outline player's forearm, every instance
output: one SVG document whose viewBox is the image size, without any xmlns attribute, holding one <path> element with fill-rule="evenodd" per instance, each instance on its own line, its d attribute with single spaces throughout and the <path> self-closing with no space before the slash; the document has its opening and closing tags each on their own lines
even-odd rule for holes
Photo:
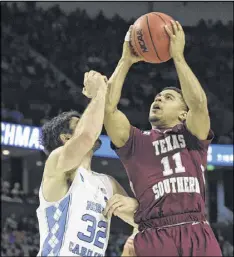
<svg viewBox="0 0 234 257">
<path fill-rule="evenodd" d="M 132 64 L 128 61 L 122 58 L 121 58 L 114 72 L 110 78 L 108 82 L 108 92 L 106 98 L 106 111 L 109 112 L 110 112 L 117 108 L 117 106 L 119 102 L 124 81 L 130 68 Z"/>
<path fill-rule="evenodd" d="M 180 83 L 182 92 L 184 99 L 190 110 L 195 110 L 199 108 L 202 108 L 207 105 L 207 99 L 205 93 L 200 84 L 198 80 L 188 65 L 183 56 L 174 59 L 175 66 L 176 68 Z"/>
<path fill-rule="evenodd" d="M 105 101 L 106 97 L 107 87 L 103 88 L 100 88 L 98 92 L 97 93 L 96 97 L 93 98 L 88 106 L 84 112 L 79 122 L 78 123 L 74 133 L 74 135 L 78 135 L 82 133 L 84 133 L 88 134 L 88 136 L 93 142 L 94 143 L 98 138 L 101 132 L 103 125 L 104 115 Z"/>
</svg>

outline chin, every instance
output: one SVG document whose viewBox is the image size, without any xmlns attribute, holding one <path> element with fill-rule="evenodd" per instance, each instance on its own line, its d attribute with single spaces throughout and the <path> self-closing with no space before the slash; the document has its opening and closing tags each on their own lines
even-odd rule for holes
<svg viewBox="0 0 234 257">
<path fill-rule="evenodd" d="M 160 121 L 160 118 L 154 115 L 150 116 L 149 117 L 149 122 L 152 123 Z"/>
<path fill-rule="evenodd" d="M 94 152 L 95 152 L 101 147 L 102 143 L 102 142 L 99 138 L 95 143 L 92 149 L 93 151 Z"/>
</svg>

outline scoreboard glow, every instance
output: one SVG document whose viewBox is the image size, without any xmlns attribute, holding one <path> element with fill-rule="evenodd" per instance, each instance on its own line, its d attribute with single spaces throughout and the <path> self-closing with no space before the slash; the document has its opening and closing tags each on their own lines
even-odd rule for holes
<svg viewBox="0 0 234 257">
<path fill-rule="evenodd" d="M 1 122 L 1 139 L 2 145 L 17 147 L 39 150 L 43 150 L 43 146 L 39 142 L 40 131 L 40 127 L 26 126 L 17 124 L 13 124 L 4 122 Z M 213 144 L 209 147 L 208 154 L 208 164 L 216 166 L 233 166 L 233 145 L 213 145 Z M 119 158 L 116 154 L 110 147 L 110 140 L 108 136 L 101 136 L 102 144 L 101 148 L 97 152 L 96 150 L 95 156 L 114 158 Z"/>
</svg>

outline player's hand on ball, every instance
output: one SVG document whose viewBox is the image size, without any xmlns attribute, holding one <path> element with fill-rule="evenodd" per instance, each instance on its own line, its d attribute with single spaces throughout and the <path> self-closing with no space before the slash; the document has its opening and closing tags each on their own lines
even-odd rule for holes
<svg viewBox="0 0 234 257">
<path fill-rule="evenodd" d="M 137 62 L 142 61 L 143 61 L 143 58 L 137 55 L 134 51 L 130 44 L 131 38 L 132 25 L 131 25 L 125 37 L 125 40 L 123 46 L 122 60 L 126 61 L 127 62 L 131 65 Z"/>
<path fill-rule="evenodd" d="M 115 194 L 115 195 L 111 197 L 108 201 L 105 209 L 103 213 L 106 216 L 110 218 L 112 215 L 113 214 L 118 217 L 124 219 L 126 214 L 127 215 L 135 212 L 138 207 L 138 203 L 136 199 L 129 197 L 124 196 L 119 194 Z"/>
<path fill-rule="evenodd" d="M 178 21 L 171 21 L 173 29 L 173 31 L 172 32 L 166 24 L 165 29 L 170 38 L 170 54 L 173 59 L 180 58 L 183 56 L 185 44 L 185 35 L 183 29 L 181 25 Z"/>
<path fill-rule="evenodd" d="M 106 77 L 95 71 L 88 71 L 90 72 L 86 72 L 84 78 L 84 87 L 82 92 L 86 97 L 90 98 L 94 98 L 97 94 L 98 90 L 107 87 L 107 81 L 108 81 Z"/>
</svg>

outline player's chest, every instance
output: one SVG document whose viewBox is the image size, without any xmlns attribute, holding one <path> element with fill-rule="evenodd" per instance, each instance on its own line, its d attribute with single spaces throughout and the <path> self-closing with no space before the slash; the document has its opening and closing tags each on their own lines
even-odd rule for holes
<svg viewBox="0 0 234 257">
<path fill-rule="evenodd" d="M 80 174 L 80 178 L 79 181 L 73 189 L 72 195 L 73 195 L 74 202 L 78 202 L 82 203 L 83 208 L 87 210 L 98 210 L 104 208 L 109 197 L 107 189 L 103 182 L 99 179 L 97 177 L 87 176 L 84 174 Z"/>
<path fill-rule="evenodd" d="M 137 179 L 141 178 L 146 177 L 145 181 L 148 183 L 150 178 L 152 178 L 152 180 L 159 179 L 159 180 L 165 177 L 171 176 L 175 173 L 183 173 L 185 169 L 184 167 L 187 166 L 187 161 L 189 158 L 189 154 L 187 148 L 186 141 L 183 134 L 171 134 L 167 135 L 161 134 L 152 134 L 144 137 L 135 151 L 137 152 L 135 160 L 136 173 L 138 174 Z"/>
<path fill-rule="evenodd" d="M 185 138 L 183 134 L 165 134 L 167 135 L 155 133 L 148 136 L 145 135 L 142 139 L 141 145 L 138 149 L 139 152 L 140 150 L 143 154 L 144 158 L 148 156 L 151 158 L 152 157 L 157 157 L 161 158 L 160 157 L 173 154 L 175 152 L 181 151 L 186 148 L 186 142 Z"/>
</svg>

